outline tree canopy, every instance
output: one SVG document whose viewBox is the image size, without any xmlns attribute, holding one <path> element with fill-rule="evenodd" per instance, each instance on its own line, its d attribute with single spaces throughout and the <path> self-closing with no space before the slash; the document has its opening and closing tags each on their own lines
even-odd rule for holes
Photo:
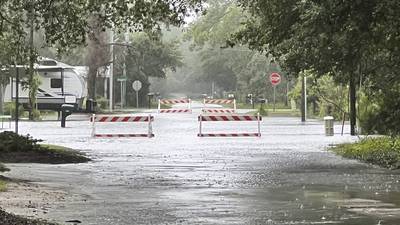
<svg viewBox="0 0 400 225">
<path fill-rule="evenodd" d="M 235 40 L 247 44 L 253 48 L 267 52 L 281 59 L 282 64 L 285 69 L 296 74 L 304 70 L 313 70 L 319 77 L 329 73 L 337 82 L 344 83 L 350 82 L 350 93 L 352 117 L 352 125 L 355 119 L 355 84 L 368 85 L 383 96 L 393 96 L 386 90 L 392 90 L 392 85 L 398 82 L 397 73 L 400 61 L 398 47 L 400 43 L 400 19 L 397 15 L 400 10 L 399 1 L 387 0 L 344 1 L 340 0 L 325 1 L 301 0 L 282 0 L 278 1 L 272 0 L 239 0 L 239 4 L 251 13 L 252 17 L 247 20 L 242 30 L 235 35 Z M 390 122 L 395 122 L 393 117 Z"/>
</svg>

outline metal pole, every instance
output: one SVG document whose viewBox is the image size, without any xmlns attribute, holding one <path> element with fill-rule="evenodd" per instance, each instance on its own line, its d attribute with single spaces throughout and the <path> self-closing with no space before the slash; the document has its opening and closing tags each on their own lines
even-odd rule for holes
<svg viewBox="0 0 400 225">
<path fill-rule="evenodd" d="M 64 68 L 61 68 L 61 88 L 62 96 L 64 96 Z"/>
<path fill-rule="evenodd" d="M 233 103 L 234 107 L 234 111 L 236 112 L 237 109 L 236 100 L 235 98 Z"/>
<path fill-rule="evenodd" d="M 273 103 L 274 101 L 273 106 L 273 110 L 275 113 L 276 109 L 276 87 L 274 84 L 274 88 L 273 91 L 274 89 L 273 94 Z"/>
<path fill-rule="evenodd" d="M 305 109 L 306 111 L 305 107 L 306 103 L 304 102 L 306 102 L 305 97 L 306 99 L 305 90 L 305 84 L 304 79 L 305 81 L 305 76 L 303 73 L 302 78 L 302 87 L 301 104 L 301 120 L 302 122 L 306 122 L 306 114 Z"/>
<path fill-rule="evenodd" d="M 15 111 L 15 133 L 18 134 L 18 130 L 19 116 L 19 69 L 15 64 L 16 72 L 16 94 Z"/>
<path fill-rule="evenodd" d="M 161 107 L 161 100 L 159 98 L 158 103 L 158 113 L 160 113 Z"/>
<path fill-rule="evenodd" d="M 120 89 L 121 103 L 121 109 L 123 109 L 123 83 L 121 80 L 120 85 Z"/>
<path fill-rule="evenodd" d="M 113 89 L 114 81 L 113 83 L 114 75 L 113 77 L 114 61 L 114 44 L 113 46 L 114 38 L 114 32 L 115 31 L 111 30 L 110 39 L 111 44 L 110 47 L 111 56 L 110 71 L 110 76 L 109 81 L 110 79 L 109 86 L 109 111 L 112 112 L 113 110 L 113 93 L 114 87 Z"/>
<path fill-rule="evenodd" d="M 304 82 L 304 88 L 305 86 L 304 93 L 304 105 L 305 103 L 304 107 L 305 119 L 307 119 L 307 116 L 308 112 L 307 114 L 308 109 L 307 108 L 308 102 L 307 97 L 308 99 L 307 94 L 307 78 L 305 75 Z"/>
<path fill-rule="evenodd" d="M 96 115 L 94 114 L 92 114 L 92 135 L 91 135 L 94 139 L 95 135 L 95 125 Z"/>
<path fill-rule="evenodd" d="M 258 122 L 258 136 L 261 137 L 261 133 L 260 122 L 261 120 L 260 113 L 257 114 Z"/>
<path fill-rule="evenodd" d="M 140 109 L 139 108 L 139 91 L 136 91 L 136 108 Z"/>
</svg>

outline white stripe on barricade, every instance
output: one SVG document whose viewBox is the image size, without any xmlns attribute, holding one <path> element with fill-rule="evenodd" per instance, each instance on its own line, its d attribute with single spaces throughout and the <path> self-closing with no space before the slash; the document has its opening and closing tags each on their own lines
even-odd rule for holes
<svg viewBox="0 0 400 225">
<path fill-rule="evenodd" d="M 202 112 L 205 113 L 235 113 L 235 110 L 233 109 L 202 109 Z"/>
<path fill-rule="evenodd" d="M 190 109 L 163 109 L 159 110 L 159 113 L 192 113 L 192 110 Z"/>
<path fill-rule="evenodd" d="M 149 122 L 149 118 L 152 121 L 154 121 L 154 117 L 152 116 L 148 117 L 150 116 L 95 116 L 95 122 Z M 91 122 L 93 122 L 93 116 L 91 119 Z"/>
<path fill-rule="evenodd" d="M 158 113 L 192 113 L 191 100 L 192 99 L 160 99 L 158 103 Z M 184 103 L 188 104 L 187 109 L 161 109 L 162 104 L 163 105 L 176 104 L 182 104 L 180 103 Z"/>
<path fill-rule="evenodd" d="M 175 104 L 186 103 L 190 103 L 190 99 L 161 99 L 160 102 L 162 104 Z"/>
<path fill-rule="evenodd" d="M 139 137 L 146 137 L 151 138 L 155 136 L 153 133 L 152 128 L 152 122 L 154 121 L 154 117 L 150 115 L 148 116 L 116 116 L 104 115 L 96 116 L 94 113 L 93 116 L 89 119 L 92 124 L 92 137 L 95 138 L 127 138 L 132 137 L 130 138 Z M 131 122 L 135 123 L 144 122 L 148 122 L 148 133 L 146 134 L 97 134 L 96 132 L 96 128 L 95 126 L 96 122 L 101 123 L 112 123 Z"/>
<path fill-rule="evenodd" d="M 262 136 L 258 133 L 231 133 L 221 134 L 223 133 L 217 134 L 206 134 L 202 133 L 204 134 L 198 134 L 199 137 L 258 137 Z"/>
<path fill-rule="evenodd" d="M 204 104 L 234 104 L 235 100 L 233 99 L 204 99 Z"/>
<path fill-rule="evenodd" d="M 252 115 L 202 115 L 198 116 L 199 126 L 199 130 L 198 137 L 261 137 L 261 124 L 262 118 L 258 113 L 256 116 Z M 209 122 L 211 121 L 223 122 L 227 122 L 232 121 L 232 122 L 245 121 L 257 121 L 258 127 L 258 132 L 256 133 L 208 133 L 206 134 L 202 133 L 202 123 L 205 122 Z"/>
<path fill-rule="evenodd" d="M 199 121 L 257 121 L 262 120 L 262 118 L 258 116 L 250 115 L 200 115 L 198 118 Z"/>
<path fill-rule="evenodd" d="M 233 104 L 233 109 L 230 109 L 234 111 L 232 112 L 227 112 L 230 113 L 235 113 L 236 111 L 236 100 L 234 99 L 204 99 L 203 102 L 203 113 L 204 111 L 209 109 L 206 109 L 206 104 Z M 217 112 L 214 113 L 222 113 L 217 111 Z"/>
<path fill-rule="evenodd" d="M 125 138 L 142 137 L 149 137 L 149 134 L 96 134 L 95 137 L 98 138 Z M 154 134 L 151 134 L 151 137 L 154 137 Z"/>
</svg>

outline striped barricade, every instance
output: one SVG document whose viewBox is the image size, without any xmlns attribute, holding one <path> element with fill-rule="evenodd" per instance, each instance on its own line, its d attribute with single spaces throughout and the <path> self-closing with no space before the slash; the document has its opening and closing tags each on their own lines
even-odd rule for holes
<svg viewBox="0 0 400 225">
<path fill-rule="evenodd" d="M 191 104 L 191 99 L 160 99 L 158 105 L 158 113 L 192 113 Z M 174 104 L 188 104 L 187 107 L 187 109 L 183 108 L 184 109 L 161 109 L 162 105 L 171 105 Z"/>
<path fill-rule="evenodd" d="M 234 99 L 204 99 L 203 103 L 203 107 L 202 112 L 205 113 L 236 113 L 236 100 Z M 228 105 L 232 105 L 232 109 L 214 109 L 206 108 L 206 104 L 219 104 Z"/>
<path fill-rule="evenodd" d="M 259 114 L 257 115 L 201 115 L 198 117 L 199 125 L 199 132 L 198 136 L 201 137 L 261 137 L 261 133 L 260 126 L 262 119 L 262 118 Z M 251 121 L 256 121 L 258 125 L 258 132 L 256 133 L 203 133 L 202 130 L 203 122 L 212 122 L 210 121 L 223 122 L 230 122 Z"/>
<path fill-rule="evenodd" d="M 105 115 L 98 115 L 93 114 L 93 115 L 90 119 L 91 124 L 92 122 L 92 137 L 95 138 L 127 138 L 146 137 L 151 138 L 155 136 L 153 133 L 152 128 L 152 122 L 154 121 L 154 117 L 150 115 L 148 116 L 127 116 Z M 148 131 L 147 133 L 139 134 L 100 134 L 96 133 L 96 123 L 122 123 L 124 122 L 129 122 L 133 123 L 146 122 L 148 123 Z"/>
<path fill-rule="evenodd" d="M 202 112 L 205 113 L 235 113 L 235 110 L 233 109 L 202 109 Z"/>
</svg>

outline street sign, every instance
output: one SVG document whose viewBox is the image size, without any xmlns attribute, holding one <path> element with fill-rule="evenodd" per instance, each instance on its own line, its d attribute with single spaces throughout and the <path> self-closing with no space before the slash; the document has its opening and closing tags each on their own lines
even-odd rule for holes
<svg viewBox="0 0 400 225">
<path fill-rule="evenodd" d="M 125 77 L 119 77 L 118 79 L 117 77 L 117 82 L 126 82 L 127 80 L 127 78 Z"/>
<path fill-rule="evenodd" d="M 272 85 L 275 86 L 279 85 L 281 82 L 281 76 L 277 73 L 272 73 L 269 78 Z"/>
<path fill-rule="evenodd" d="M 138 80 L 137 80 L 132 83 L 132 87 L 137 93 L 142 87 L 142 83 Z"/>
</svg>

